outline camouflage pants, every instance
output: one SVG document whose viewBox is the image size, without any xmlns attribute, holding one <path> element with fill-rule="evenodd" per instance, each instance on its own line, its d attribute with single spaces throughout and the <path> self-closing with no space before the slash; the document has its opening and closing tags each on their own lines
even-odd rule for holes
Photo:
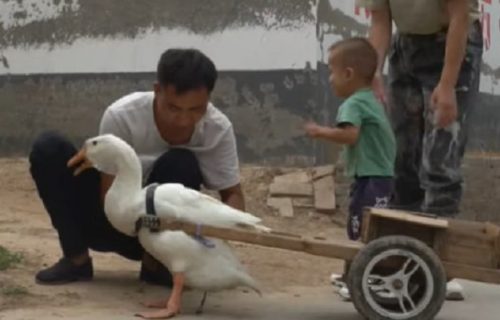
<svg viewBox="0 0 500 320">
<path fill-rule="evenodd" d="M 456 91 L 459 113 L 457 121 L 445 129 L 438 129 L 433 124 L 433 115 L 430 108 L 430 99 L 433 91 L 439 81 L 444 63 L 446 40 L 446 32 L 430 35 L 396 35 L 389 56 L 389 100 L 390 114 L 397 140 L 397 149 L 395 191 L 392 204 L 395 207 L 432 213 L 444 216 L 452 216 L 458 213 L 463 190 L 463 181 L 460 168 L 465 149 L 467 137 L 467 126 L 470 113 L 473 112 L 474 100 L 479 90 L 479 82 L 483 43 L 481 27 L 479 23 L 475 23 L 470 29 L 465 58 L 460 73 Z"/>
</svg>

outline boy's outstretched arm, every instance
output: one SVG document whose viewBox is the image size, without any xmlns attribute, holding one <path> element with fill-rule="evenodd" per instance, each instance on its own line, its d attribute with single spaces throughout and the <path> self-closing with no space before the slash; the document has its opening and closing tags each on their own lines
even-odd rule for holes
<svg viewBox="0 0 500 320">
<path fill-rule="evenodd" d="M 325 126 L 321 126 L 314 122 L 307 122 L 304 127 L 305 130 L 308 135 L 313 138 L 319 138 L 335 142 L 341 144 L 352 145 L 356 143 L 358 139 L 359 135 L 359 128 L 353 125 L 348 123 L 344 123 L 340 126 L 334 128 Z"/>
</svg>

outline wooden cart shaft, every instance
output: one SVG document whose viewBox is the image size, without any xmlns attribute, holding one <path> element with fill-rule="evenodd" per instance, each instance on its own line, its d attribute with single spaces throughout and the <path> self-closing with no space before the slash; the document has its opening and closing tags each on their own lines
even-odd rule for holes
<svg viewBox="0 0 500 320">
<path fill-rule="evenodd" d="M 273 231 L 268 233 L 238 228 L 225 228 L 209 226 L 205 225 L 200 228 L 193 224 L 175 221 L 161 224 L 161 229 L 183 231 L 188 234 L 194 236 L 199 234 L 205 237 L 216 238 L 229 241 L 234 241 L 263 246 L 307 253 L 313 255 L 340 259 L 345 260 L 352 260 L 363 246 L 362 243 L 346 240 L 332 241 L 328 241 L 318 238 L 307 238 L 297 235 Z"/>
</svg>

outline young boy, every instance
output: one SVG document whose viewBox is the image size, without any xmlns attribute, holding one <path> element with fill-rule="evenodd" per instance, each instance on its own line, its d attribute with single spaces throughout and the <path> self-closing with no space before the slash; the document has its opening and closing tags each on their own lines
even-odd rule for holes
<svg viewBox="0 0 500 320">
<path fill-rule="evenodd" d="M 330 83 L 335 94 L 340 97 L 346 99 L 338 110 L 336 127 L 321 126 L 312 122 L 305 124 L 305 130 L 310 137 L 323 139 L 345 145 L 345 152 L 346 174 L 354 179 L 351 189 L 347 234 L 352 241 L 360 238 L 363 211 L 363 207 L 386 207 L 392 193 L 396 144 L 393 132 L 382 105 L 378 101 L 371 89 L 371 84 L 377 68 L 377 52 L 365 38 L 353 38 L 338 42 L 329 49 L 329 55 Z M 342 289 L 348 294 L 347 288 Z"/>
<path fill-rule="evenodd" d="M 394 134 L 385 113 L 383 106 L 379 103 L 371 89 L 371 85 L 377 66 L 377 55 L 371 44 L 363 38 L 353 38 L 338 42 L 329 49 L 329 56 L 330 82 L 336 95 L 347 100 L 339 108 L 336 127 L 325 127 L 311 122 L 306 124 L 305 129 L 308 135 L 313 138 L 321 138 L 337 143 L 346 145 L 345 152 L 346 174 L 354 179 L 351 191 L 351 202 L 349 208 L 348 229 L 348 235 L 351 240 L 357 240 L 360 236 L 363 207 L 369 206 L 386 207 L 391 194 L 393 183 L 394 166 L 396 151 Z"/>
</svg>

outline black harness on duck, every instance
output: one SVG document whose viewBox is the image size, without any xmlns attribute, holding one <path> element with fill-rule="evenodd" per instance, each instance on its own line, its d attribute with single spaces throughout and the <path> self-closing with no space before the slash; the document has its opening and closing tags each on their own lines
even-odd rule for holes
<svg viewBox="0 0 500 320">
<path fill-rule="evenodd" d="M 148 228 L 152 232 L 156 232 L 160 231 L 161 221 L 157 214 L 154 202 L 155 191 L 159 185 L 157 182 L 146 187 L 146 197 L 145 201 L 146 209 L 146 215 L 141 216 L 136 222 L 135 227 L 135 231 L 137 235 L 141 228 Z M 196 234 L 192 236 L 193 238 L 204 246 L 208 248 L 214 248 L 215 244 L 211 241 L 201 235 L 201 226 L 202 225 L 198 224 Z"/>
<path fill-rule="evenodd" d="M 154 203 L 154 195 L 156 190 L 159 185 L 157 182 L 146 187 L 146 197 L 145 201 L 146 207 L 146 215 L 140 217 L 136 222 L 135 229 L 136 235 L 142 227 L 147 228 L 152 232 L 156 232 L 160 231 L 160 227 L 161 223 L 160 219 L 157 215 Z"/>
</svg>

